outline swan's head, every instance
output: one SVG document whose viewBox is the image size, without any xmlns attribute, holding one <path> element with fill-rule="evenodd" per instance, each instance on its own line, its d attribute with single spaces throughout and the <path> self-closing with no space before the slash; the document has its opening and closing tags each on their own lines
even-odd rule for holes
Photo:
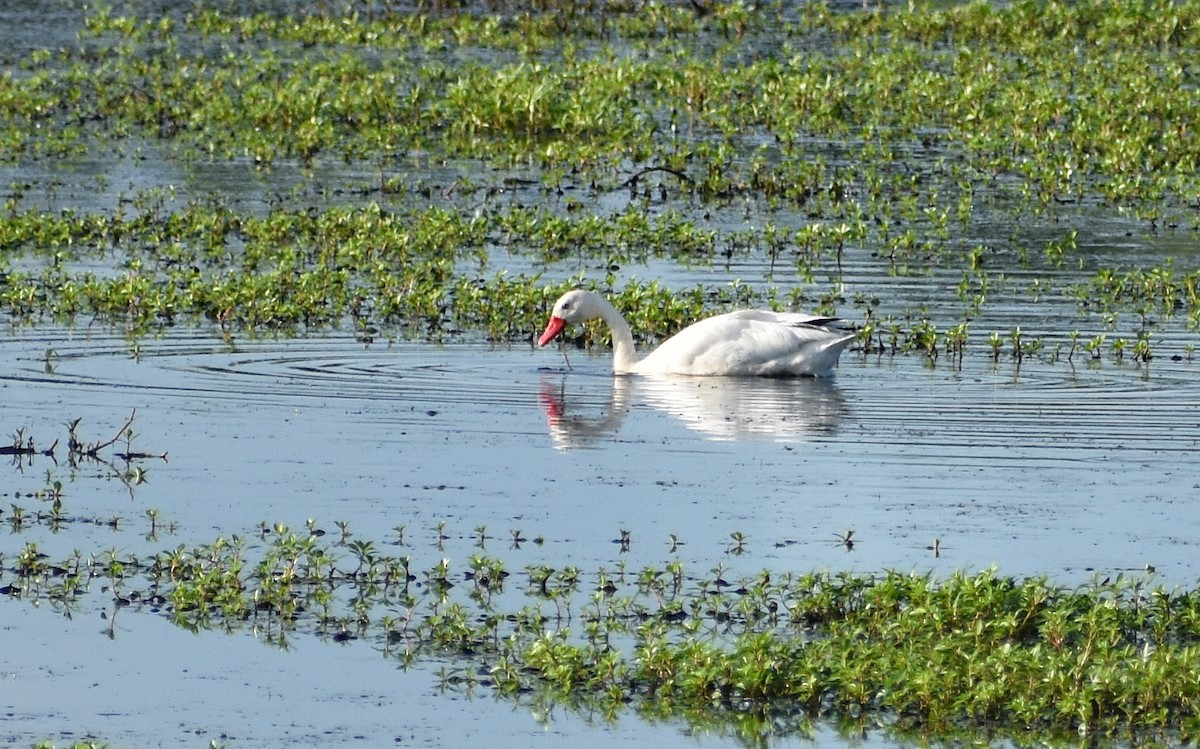
<svg viewBox="0 0 1200 749">
<path fill-rule="evenodd" d="M 558 299 L 554 306 L 548 326 L 538 340 L 538 346 L 544 346 L 556 337 L 568 324 L 580 323 L 601 316 L 595 304 L 595 294 L 582 290 L 575 290 L 566 293 Z"/>
</svg>

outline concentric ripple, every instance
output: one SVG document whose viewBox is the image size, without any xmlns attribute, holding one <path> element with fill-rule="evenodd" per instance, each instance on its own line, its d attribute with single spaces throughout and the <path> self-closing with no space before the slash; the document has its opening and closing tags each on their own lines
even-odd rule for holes
<svg viewBox="0 0 1200 749">
<path fill-rule="evenodd" d="M 961 370 L 945 365 L 927 367 L 914 357 L 866 359 L 848 353 L 834 382 L 641 381 L 628 388 L 612 382 L 605 358 L 583 358 L 571 372 L 554 352 L 460 344 L 441 346 L 414 343 L 364 344 L 348 334 L 228 344 L 196 330 L 134 344 L 113 333 L 53 329 L 18 332 L 2 341 L 10 365 L 0 381 L 97 392 L 149 391 L 158 395 L 282 405 L 343 403 L 368 409 L 369 404 L 407 405 L 419 412 L 455 409 L 484 414 L 555 408 L 569 417 L 550 422 L 559 440 L 573 424 L 585 433 L 595 432 L 597 420 L 615 434 L 630 409 L 666 412 L 690 428 L 713 439 L 803 438 L 902 448 L 961 456 L 963 460 L 1007 460 L 1016 455 L 1058 459 L 1067 451 L 1075 458 L 1116 450 L 1142 450 L 1156 457 L 1200 450 L 1200 364 L 1157 360 L 1148 365 L 1077 366 L 1028 362 L 1022 368 L 969 361 Z M 580 413 L 586 417 L 572 422 L 568 412 Z"/>
<path fill-rule="evenodd" d="M 535 388 L 527 384 L 523 394 L 511 365 L 514 358 L 523 359 L 519 368 L 532 371 L 538 361 L 510 351 L 502 362 L 483 346 L 461 345 L 442 347 L 423 344 L 364 344 L 347 335 L 223 344 L 209 336 L 182 334 L 132 345 L 118 337 L 101 334 L 82 338 L 63 331 L 60 338 L 53 334 L 19 335 L 3 344 L 16 350 L 14 370 L 0 373 L 0 379 L 99 390 L 143 389 L 192 397 L 203 395 L 284 404 L 309 400 L 467 402 L 497 404 L 527 403 Z"/>
</svg>

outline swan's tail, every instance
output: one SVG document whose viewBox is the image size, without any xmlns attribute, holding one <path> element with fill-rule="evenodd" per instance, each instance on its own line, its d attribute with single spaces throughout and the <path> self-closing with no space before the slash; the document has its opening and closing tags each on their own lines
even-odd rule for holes
<svg viewBox="0 0 1200 749">
<path fill-rule="evenodd" d="M 832 376 L 841 354 L 857 337 L 857 333 L 851 333 L 822 343 L 814 350 L 808 351 L 807 368 L 812 376 L 821 377 L 827 377 Z"/>
</svg>

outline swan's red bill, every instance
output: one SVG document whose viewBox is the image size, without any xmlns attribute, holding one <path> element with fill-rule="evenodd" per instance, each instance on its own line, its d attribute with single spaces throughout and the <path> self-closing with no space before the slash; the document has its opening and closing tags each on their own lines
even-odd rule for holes
<svg viewBox="0 0 1200 749">
<path fill-rule="evenodd" d="M 538 346 L 544 346 L 559 334 L 565 326 L 565 320 L 559 317 L 552 316 L 547 327 L 538 340 Z"/>
</svg>

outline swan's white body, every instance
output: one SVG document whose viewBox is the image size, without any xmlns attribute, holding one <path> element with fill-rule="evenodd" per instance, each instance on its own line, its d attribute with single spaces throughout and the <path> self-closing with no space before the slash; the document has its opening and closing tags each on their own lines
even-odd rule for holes
<svg viewBox="0 0 1200 749">
<path fill-rule="evenodd" d="M 563 295 L 555 304 L 549 324 L 537 343 L 543 346 L 558 335 L 567 324 L 602 318 L 611 330 L 614 347 L 614 374 L 721 376 L 829 376 L 841 353 L 857 336 L 833 326 L 834 318 L 759 310 L 744 310 L 711 317 L 687 327 L 639 361 L 630 328 L 622 316 L 604 297 L 590 291 L 576 290 Z"/>
</svg>

